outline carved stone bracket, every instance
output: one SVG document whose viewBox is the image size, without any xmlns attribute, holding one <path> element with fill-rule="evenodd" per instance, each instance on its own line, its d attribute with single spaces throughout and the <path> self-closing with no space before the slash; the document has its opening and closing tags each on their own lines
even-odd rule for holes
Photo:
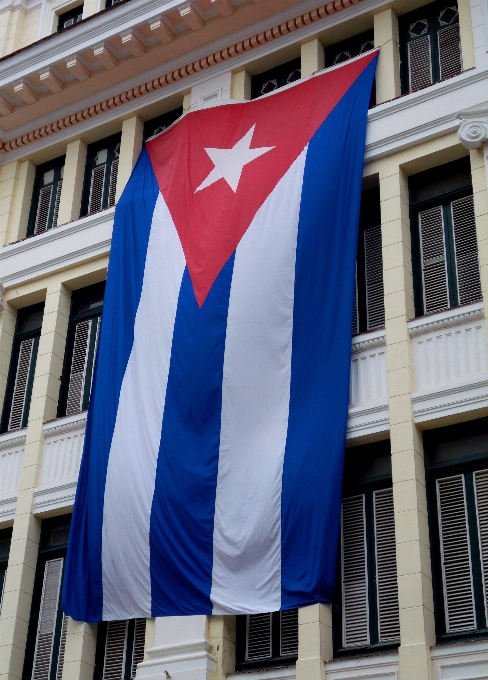
<svg viewBox="0 0 488 680">
<path fill-rule="evenodd" d="M 467 149 L 475 149 L 481 147 L 484 143 L 488 142 L 488 106 L 479 106 L 471 109 L 460 111 L 457 116 L 461 121 L 458 133 L 459 140 Z"/>
</svg>

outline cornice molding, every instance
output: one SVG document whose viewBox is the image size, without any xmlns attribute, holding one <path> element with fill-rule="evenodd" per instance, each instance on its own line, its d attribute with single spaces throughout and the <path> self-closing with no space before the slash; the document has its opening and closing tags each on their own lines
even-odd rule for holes
<svg viewBox="0 0 488 680">
<path fill-rule="evenodd" d="M 52 421 L 44 424 L 43 429 L 45 439 L 58 436 L 70 432 L 78 430 L 82 430 L 86 427 L 87 411 L 80 412 L 81 413 Z"/>
<path fill-rule="evenodd" d="M 299 15 L 292 19 L 240 41 L 156 78 L 145 83 L 131 88 L 117 95 L 104 100 L 94 105 L 50 123 L 0 145 L 0 154 L 5 154 L 83 122 L 157 90 L 189 77 L 222 62 L 235 58 L 242 54 L 283 37 L 299 29 L 364 1 L 365 0 L 333 0 L 333 1 Z"/>
<path fill-rule="evenodd" d="M 458 137 L 462 145 L 469 149 L 475 149 L 480 147 L 488 141 L 488 106 L 479 106 L 472 109 L 464 110 L 459 112 L 457 118 L 461 120 L 458 132 Z"/>
<path fill-rule="evenodd" d="M 4 450 L 9 449 L 17 448 L 25 445 L 26 439 L 26 429 L 12 433 L 6 433 L 0 437 L 0 451 Z"/>
<path fill-rule="evenodd" d="M 365 337 L 359 336 L 357 339 L 353 338 L 352 346 L 351 350 L 353 354 L 359 353 L 360 352 L 367 351 L 386 346 L 386 335 L 384 330 L 382 330 L 380 335 L 376 335 L 373 337 Z"/>
<path fill-rule="evenodd" d="M 441 318 L 436 314 L 434 319 L 427 317 L 421 320 L 417 320 L 409 323 L 409 334 L 412 339 L 428 333 L 443 330 L 479 320 L 484 318 L 484 310 L 483 303 L 477 303 L 474 305 L 469 305 L 467 309 L 458 308 L 454 311 L 443 312 Z"/>
</svg>

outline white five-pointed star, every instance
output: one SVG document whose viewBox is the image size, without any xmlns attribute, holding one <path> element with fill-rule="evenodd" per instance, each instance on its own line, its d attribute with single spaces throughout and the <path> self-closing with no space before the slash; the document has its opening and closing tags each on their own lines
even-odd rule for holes
<svg viewBox="0 0 488 680">
<path fill-rule="evenodd" d="M 255 127 L 254 124 L 247 133 L 230 149 L 209 148 L 205 148 L 205 150 L 215 166 L 203 182 L 196 188 L 195 193 L 211 185 L 220 179 L 224 179 L 235 193 L 237 189 L 244 166 L 255 159 L 276 147 L 263 147 L 251 149 L 250 147 Z"/>
</svg>

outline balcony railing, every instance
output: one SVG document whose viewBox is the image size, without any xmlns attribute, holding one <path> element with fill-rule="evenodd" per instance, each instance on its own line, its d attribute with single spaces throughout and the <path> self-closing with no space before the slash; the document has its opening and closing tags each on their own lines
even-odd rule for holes
<svg viewBox="0 0 488 680">
<path fill-rule="evenodd" d="M 26 437 L 26 429 L 11 432 L 0 435 L 0 524 L 7 521 L 11 521 L 14 516 L 17 496 L 20 482 L 20 475 Z"/>
</svg>

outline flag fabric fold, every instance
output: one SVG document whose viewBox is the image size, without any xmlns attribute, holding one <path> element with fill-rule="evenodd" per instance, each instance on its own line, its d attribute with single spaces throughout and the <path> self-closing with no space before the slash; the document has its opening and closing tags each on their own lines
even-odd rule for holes
<svg viewBox="0 0 488 680">
<path fill-rule="evenodd" d="M 367 112 L 376 62 L 375 52 L 251 102 L 233 103 L 189 112 L 161 135 L 147 142 L 116 209 L 98 352 L 64 578 L 63 608 L 74 620 L 92 621 L 173 615 L 255 613 L 294 608 L 333 600 L 339 533 L 343 459 L 347 421 L 354 279 Z"/>
</svg>

